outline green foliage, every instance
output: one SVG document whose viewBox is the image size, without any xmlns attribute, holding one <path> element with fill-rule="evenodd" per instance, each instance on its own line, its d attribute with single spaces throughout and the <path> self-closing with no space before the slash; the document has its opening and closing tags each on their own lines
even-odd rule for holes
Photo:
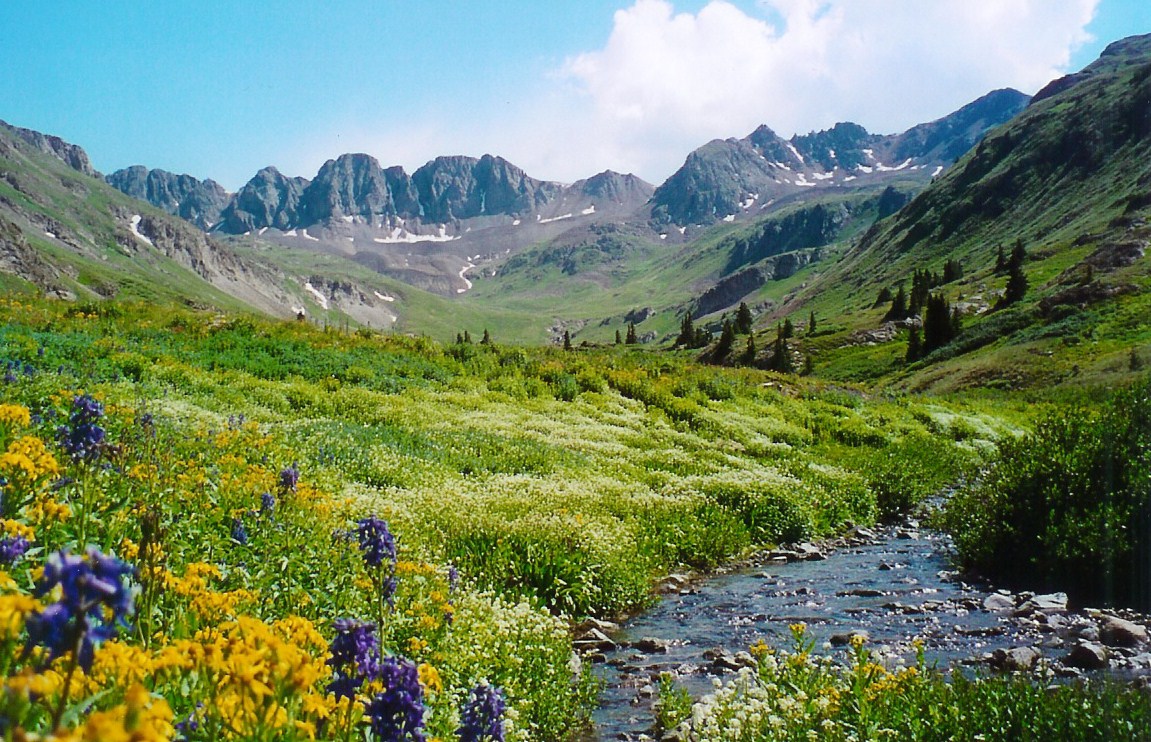
<svg viewBox="0 0 1151 742">
<path fill-rule="evenodd" d="M 745 302 L 740 302 L 734 325 L 735 332 L 742 334 L 751 334 L 753 330 L 753 316 L 749 308 Z"/>
<path fill-rule="evenodd" d="M 960 493 L 948 507 L 947 524 L 955 535 L 959 555 L 966 565 L 1010 584 L 1065 590 L 1077 600 L 1151 607 L 1151 572 L 1151 394 L 1151 381 L 1119 392 L 1099 406 L 1073 406 L 1045 417 L 1030 435 L 1001 442 L 994 465 L 980 483 Z"/>
<path fill-rule="evenodd" d="M 739 742 L 815 739 L 837 741 L 887 739 L 934 741 L 1042 739 L 1081 740 L 1144 739 L 1151 735 L 1151 701 L 1143 691 L 1108 682 L 1049 685 L 1024 677 L 967 677 L 958 673 L 949 676 L 926 665 L 921 651 L 916 665 L 892 671 L 882 666 L 862 641 L 854 641 L 840 662 L 813 654 L 814 643 L 801 623 L 792 625 L 793 647 L 778 651 L 761 643 L 750 648 L 759 665 L 740 672 L 693 708 L 687 738 Z M 682 703 L 669 687 L 668 711 L 673 720 Z"/>
<path fill-rule="evenodd" d="M 657 733 L 669 732 L 677 728 L 681 723 L 690 719 L 692 708 L 692 699 L 688 691 L 676 683 L 674 673 L 661 673 L 659 678 L 658 695 L 655 707 Z"/>
</svg>

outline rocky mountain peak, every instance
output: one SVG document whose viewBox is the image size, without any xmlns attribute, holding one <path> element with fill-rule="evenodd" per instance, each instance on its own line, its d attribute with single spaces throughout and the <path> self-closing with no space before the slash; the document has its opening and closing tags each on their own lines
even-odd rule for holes
<svg viewBox="0 0 1151 742">
<path fill-rule="evenodd" d="M 301 196 L 301 220 L 306 224 L 341 218 L 363 217 L 370 220 L 376 216 L 394 216 L 396 211 L 386 175 L 376 159 L 367 154 L 352 153 L 325 162 Z"/>
<path fill-rule="evenodd" d="M 75 170 L 90 176 L 99 177 L 99 173 L 91 166 L 88 156 L 84 149 L 76 145 L 68 143 L 59 137 L 28 129 L 13 126 L 0 120 L 0 125 L 38 151 L 54 156 Z"/>
<path fill-rule="evenodd" d="M 239 234 L 268 227 L 286 230 L 294 227 L 299 220 L 299 206 L 301 195 L 310 182 L 305 179 L 286 177 L 272 165 L 262 169 L 237 192 L 222 213 L 218 229 L 228 233 Z"/>
<path fill-rule="evenodd" d="M 161 169 L 150 170 L 140 165 L 134 165 L 106 176 L 105 181 L 127 195 L 146 201 L 173 215 L 182 217 L 204 230 L 209 230 L 219 222 L 221 213 L 229 202 L 229 195 L 222 186 L 210 179 L 201 181 L 189 175 L 177 175 Z"/>
<path fill-rule="evenodd" d="M 968 151 L 989 129 L 1014 117 L 1026 105 L 1027 97 L 1015 90 L 994 92 L 937 121 L 924 124 L 897 135 L 873 135 L 856 123 L 842 122 L 827 130 L 782 139 L 767 126 L 761 126 L 743 139 L 713 140 L 688 156 L 683 166 L 656 190 L 652 198 L 653 219 L 682 226 L 734 219 L 771 201 L 799 196 L 814 189 L 868 187 L 895 178 L 915 178 L 925 183 Z"/>
</svg>

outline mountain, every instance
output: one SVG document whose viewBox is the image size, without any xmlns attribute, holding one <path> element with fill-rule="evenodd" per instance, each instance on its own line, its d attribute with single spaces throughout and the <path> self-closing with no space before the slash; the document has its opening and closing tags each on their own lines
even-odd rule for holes
<svg viewBox="0 0 1151 742">
<path fill-rule="evenodd" d="M 881 329 L 887 306 L 877 306 L 874 299 L 884 288 L 907 287 L 914 271 L 940 271 L 946 261 L 963 264 L 963 278 L 938 288 L 962 312 L 963 331 L 957 339 L 905 372 L 908 385 L 946 389 L 976 385 L 1013 386 L 1102 383 L 1140 367 L 1139 346 L 1151 344 L 1151 260 L 1147 256 L 1151 240 L 1151 34 L 1114 43 L 1094 63 L 1045 87 L 1020 115 L 988 133 L 970 152 L 890 218 L 876 223 L 833 264 L 780 307 L 777 316 L 812 311 L 840 318 L 848 334 L 822 340 L 827 367 L 856 379 L 865 367 L 877 374 L 901 368 L 877 349 L 887 342 L 898 359 L 905 345 L 891 342 L 899 328 Z M 1027 255 L 1021 270 L 1029 285 L 1022 301 L 1004 305 L 1006 271 L 996 269 L 997 255 L 1018 248 Z"/>
<path fill-rule="evenodd" d="M 742 139 L 714 140 L 690 154 L 682 167 L 656 190 L 652 199 L 654 220 L 681 226 L 712 223 L 762 211 L 791 196 L 830 189 L 875 186 L 901 177 L 926 182 L 950 165 L 990 129 L 1012 118 L 1027 105 L 1028 97 L 1014 90 L 994 91 L 937 121 L 917 126 L 901 134 L 884 136 L 871 134 L 855 123 L 841 123 L 829 130 L 783 139 L 765 125 Z"/>
<path fill-rule="evenodd" d="M 274 167 L 269 166 L 262 169 L 237 192 L 221 213 L 221 220 L 216 228 L 225 233 L 238 234 L 271 227 L 283 230 L 291 229 L 299 220 L 301 195 L 310 182 L 302 178 L 290 178 L 282 174 Z"/>
<path fill-rule="evenodd" d="M 455 220 L 499 214 L 525 216 L 534 214 L 554 200 L 564 190 L 559 184 L 541 181 L 529 177 L 524 171 L 501 158 L 486 155 L 478 160 L 468 157 L 439 157 L 416 170 L 412 178 L 419 194 L 424 216 L 428 222 L 446 223 Z"/>
<path fill-rule="evenodd" d="M 81 147 L 71 144 L 56 136 L 46 135 L 33 130 L 12 126 L 0 120 L 0 126 L 7 132 L 9 136 L 18 138 L 36 150 L 40 152 L 54 157 L 73 169 L 88 176 L 99 177 L 98 173 L 92 167 L 87 154 Z"/>
<path fill-rule="evenodd" d="M 333 306 L 360 322 L 386 325 L 396 320 L 396 304 L 378 299 L 371 282 L 333 282 L 273 266 L 222 243 L 187 221 L 120 192 L 93 170 L 83 149 L 60 139 L 0 123 L 0 288 L 9 289 L 32 288 L 67 300 L 140 299 L 246 311 L 256 310 L 273 316 L 294 317 L 304 308 Z M 141 190 L 190 216 L 197 192 L 213 193 L 212 183 L 140 168 L 131 168 L 109 176 L 122 187 Z"/>
<path fill-rule="evenodd" d="M 177 175 L 161 169 L 150 170 L 143 166 L 137 165 L 114 172 L 104 178 L 108 183 L 127 195 L 150 203 L 168 213 L 191 222 L 202 230 L 209 231 L 219 222 L 221 213 L 229 201 L 229 195 L 222 186 L 210 179 L 201 181 L 187 174 Z"/>
</svg>

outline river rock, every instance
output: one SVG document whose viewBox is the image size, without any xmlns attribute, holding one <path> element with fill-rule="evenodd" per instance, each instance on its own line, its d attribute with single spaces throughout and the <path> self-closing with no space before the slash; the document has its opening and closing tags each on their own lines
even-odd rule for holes
<svg viewBox="0 0 1151 742">
<path fill-rule="evenodd" d="M 577 637 L 573 642 L 573 646 L 578 650 L 585 653 L 592 652 L 603 652 L 615 650 L 617 645 L 611 638 L 598 629 L 592 628 Z"/>
<path fill-rule="evenodd" d="M 669 642 L 662 639 L 651 637 L 644 637 L 630 644 L 631 647 L 641 652 L 648 654 L 662 654 L 668 651 Z"/>
<path fill-rule="evenodd" d="M 577 636 L 593 629 L 597 629 L 602 632 L 611 632 L 619 630 L 620 627 L 618 623 L 589 617 L 575 627 L 574 632 Z"/>
<path fill-rule="evenodd" d="M 870 637 L 868 632 L 863 630 L 858 630 L 850 632 L 833 634 L 828 641 L 834 646 L 844 646 L 851 643 L 852 638 L 856 636 L 860 636 L 864 642 L 868 641 Z"/>
<path fill-rule="evenodd" d="M 1099 637 L 1103 644 L 1112 647 L 1135 647 L 1148 641 L 1148 633 L 1146 627 L 1114 616 L 1105 615 L 1099 630 Z"/>
<path fill-rule="evenodd" d="M 884 591 L 872 588 L 856 588 L 837 592 L 837 596 L 873 597 L 881 597 L 885 595 Z"/>
<path fill-rule="evenodd" d="M 1037 595 L 1027 600 L 1015 610 L 1015 616 L 1026 616 L 1036 613 L 1061 613 L 1067 611 L 1068 597 L 1066 593 L 1058 592 L 1053 594 Z"/>
<path fill-rule="evenodd" d="M 1062 660 L 1063 664 L 1067 666 L 1087 670 L 1105 669 L 1109 664 L 1107 650 L 1102 644 L 1080 640 Z"/>
<path fill-rule="evenodd" d="M 821 549 L 813 544 L 805 542 L 797 545 L 795 551 L 799 554 L 799 558 L 805 561 L 818 561 L 827 559 Z"/>
<path fill-rule="evenodd" d="M 988 611 L 995 612 L 1009 611 L 1015 609 L 1015 602 L 1010 596 L 999 593 L 993 593 L 985 598 L 983 602 L 983 608 Z"/>
<path fill-rule="evenodd" d="M 991 665 L 997 669 L 1005 671 L 1028 671 L 1032 669 L 1040 657 L 1040 652 L 1032 647 L 1019 647 L 1008 650 L 998 649 L 993 652 L 991 658 Z"/>
</svg>

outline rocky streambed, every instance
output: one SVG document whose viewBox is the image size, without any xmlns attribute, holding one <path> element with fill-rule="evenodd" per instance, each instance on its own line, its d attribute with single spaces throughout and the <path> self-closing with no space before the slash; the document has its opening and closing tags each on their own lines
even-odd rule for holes
<svg viewBox="0 0 1151 742">
<path fill-rule="evenodd" d="M 803 622 L 824 652 L 834 655 L 857 633 L 865 634 L 868 646 L 889 666 L 915 662 L 914 640 L 923 642 L 928 663 L 944 669 L 971 671 L 979 667 L 1005 671 L 1049 670 L 1062 678 L 1104 672 L 1144 683 L 1151 675 L 1151 646 L 1148 642 L 1147 617 L 1129 613 L 1069 609 L 1066 595 L 1013 594 L 966 583 L 949 569 L 949 538 L 910 523 L 887 529 L 853 529 L 846 537 L 822 544 L 800 544 L 759 555 L 748 563 L 702 579 L 691 575 L 672 575 L 664 584 L 662 601 L 650 610 L 622 624 L 591 620 L 577 628 L 575 645 L 584 662 L 591 662 L 604 684 L 601 705 L 594 716 L 595 728 L 586 739 L 640 739 L 651 735 L 660 674 L 669 673 L 697 699 L 712 689 L 714 680 L 754 663 L 746 648 L 761 638 L 780 648 L 790 643 L 789 624 Z"/>
</svg>

